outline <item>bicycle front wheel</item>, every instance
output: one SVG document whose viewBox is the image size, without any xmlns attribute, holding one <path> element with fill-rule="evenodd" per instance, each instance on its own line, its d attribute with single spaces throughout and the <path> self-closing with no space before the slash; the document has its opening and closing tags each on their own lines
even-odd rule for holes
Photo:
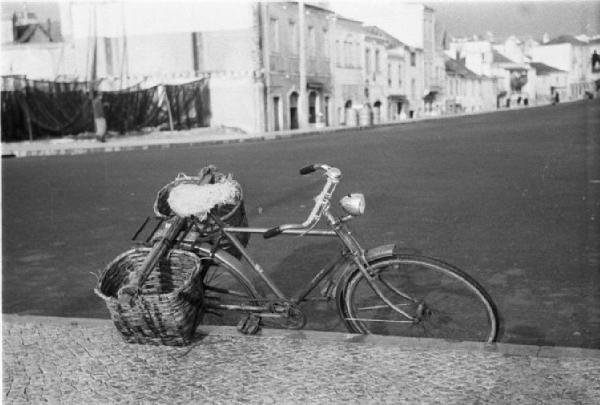
<svg viewBox="0 0 600 405">
<path fill-rule="evenodd" d="M 466 273 L 443 262 L 427 257 L 407 255 L 393 255 L 370 263 L 371 271 L 375 283 L 386 300 L 380 298 L 362 272 L 358 268 L 348 277 L 344 286 L 338 290 L 338 305 L 350 332 L 415 337 L 424 337 L 489 342 L 493 342 L 497 336 L 498 324 L 495 306 L 486 291 Z M 390 303 L 397 308 L 391 308 Z"/>
</svg>

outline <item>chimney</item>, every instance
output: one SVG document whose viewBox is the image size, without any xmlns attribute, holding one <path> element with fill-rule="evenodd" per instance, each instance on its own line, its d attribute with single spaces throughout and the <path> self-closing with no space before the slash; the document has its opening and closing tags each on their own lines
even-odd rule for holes
<svg viewBox="0 0 600 405">
<path fill-rule="evenodd" d="M 548 33 L 544 33 L 542 39 L 542 43 L 545 44 L 549 42 L 550 38 L 549 39 L 549 35 Z"/>
</svg>

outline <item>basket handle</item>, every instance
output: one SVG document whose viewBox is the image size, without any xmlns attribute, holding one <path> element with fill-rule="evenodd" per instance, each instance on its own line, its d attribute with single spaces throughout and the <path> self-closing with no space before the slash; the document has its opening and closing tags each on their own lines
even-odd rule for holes
<svg viewBox="0 0 600 405">
<path fill-rule="evenodd" d="M 139 295 L 141 287 L 160 259 L 167 253 L 176 237 L 186 224 L 186 218 L 176 217 L 164 236 L 157 242 L 156 242 L 148 255 L 140 267 L 130 273 L 127 283 L 120 288 L 117 293 L 118 300 L 122 304 L 127 304 L 131 305 L 134 299 Z"/>
</svg>

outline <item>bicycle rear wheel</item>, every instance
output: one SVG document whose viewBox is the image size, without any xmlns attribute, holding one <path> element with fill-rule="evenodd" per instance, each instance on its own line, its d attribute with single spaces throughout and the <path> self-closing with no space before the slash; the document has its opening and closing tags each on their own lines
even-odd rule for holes
<svg viewBox="0 0 600 405">
<path fill-rule="evenodd" d="M 208 325 L 237 325 L 244 311 L 237 309 L 227 309 L 226 306 L 246 306 L 257 305 L 257 301 L 259 294 L 250 281 L 237 269 L 216 259 L 202 258 L 205 274 L 203 278 L 204 298 L 204 314 L 200 323 Z"/>
<path fill-rule="evenodd" d="M 416 337 L 423 337 L 490 342 L 495 340 L 498 328 L 497 312 L 491 299 L 482 287 L 466 273 L 443 262 L 427 257 L 407 255 L 394 255 L 369 263 L 383 295 L 395 306 L 405 312 L 410 318 L 394 310 L 377 295 L 361 271 L 357 269 L 346 278 L 345 284 L 338 289 L 338 305 L 348 328 L 351 332 Z"/>
</svg>

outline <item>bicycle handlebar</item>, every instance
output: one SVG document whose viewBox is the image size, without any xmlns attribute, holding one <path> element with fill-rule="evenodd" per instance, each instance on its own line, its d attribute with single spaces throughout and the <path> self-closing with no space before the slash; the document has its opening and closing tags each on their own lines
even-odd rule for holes
<svg viewBox="0 0 600 405">
<path fill-rule="evenodd" d="M 313 164 L 300 169 L 300 174 L 303 175 L 311 173 L 319 169 L 325 172 L 324 175 L 327 179 L 326 183 L 320 193 L 315 197 L 315 204 L 306 221 L 301 224 L 285 224 L 274 227 L 266 231 L 262 236 L 266 239 L 276 236 L 289 229 L 304 229 L 312 227 L 319 221 L 324 209 L 329 203 L 329 201 L 337 184 L 343 175 L 339 169 L 323 164 Z"/>
</svg>

